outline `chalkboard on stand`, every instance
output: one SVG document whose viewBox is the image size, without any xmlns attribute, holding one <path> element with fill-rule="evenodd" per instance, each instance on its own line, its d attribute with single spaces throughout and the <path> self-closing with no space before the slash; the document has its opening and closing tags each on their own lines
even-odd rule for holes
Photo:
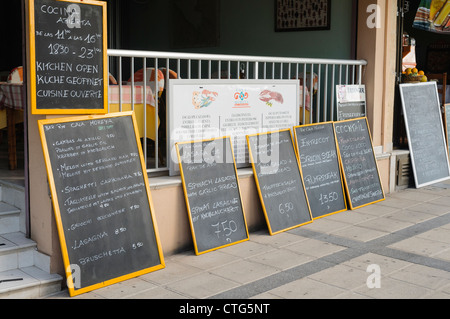
<svg viewBox="0 0 450 319">
<path fill-rule="evenodd" d="M 321 123 L 294 127 L 294 132 L 295 140 L 303 176 L 305 187 L 309 201 L 312 215 L 314 219 L 320 218 L 347 210 L 344 188 L 334 132 L 333 122 Z"/>
<path fill-rule="evenodd" d="M 439 99 L 437 89 L 436 82 L 427 82 L 418 84 L 400 84 L 400 91 L 405 122 L 415 183 L 417 188 L 423 187 L 438 182 L 449 179 L 450 175 L 449 156 L 448 158 L 447 144 L 445 138 Z"/>
<path fill-rule="evenodd" d="M 385 199 L 385 195 L 382 186 L 368 125 L 366 118 L 357 118 L 333 123 L 337 142 L 340 161 L 342 166 L 345 185 L 349 202 L 350 208 L 354 209 L 378 202 Z"/>
<path fill-rule="evenodd" d="M 191 230 L 196 254 L 200 255 L 224 247 L 240 243 L 249 240 L 248 230 L 240 194 L 239 184 L 230 137 L 219 138 L 199 141 L 181 142 L 176 144 L 177 153 Z"/>
<path fill-rule="evenodd" d="M 291 131 L 290 129 L 283 130 L 246 136 L 255 179 L 270 235 L 274 235 L 312 222 L 312 218 L 308 201 L 297 157 L 295 151 Z"/>
<path fill-rule="evenodd" d="M 89 0 L 85 1 L 67 0 L 60 1 L 52 0 L 29 0 L 30 38 L 31 109 L 32 114 L 101 114 L 107 112 L 108 94 L 107 96 L 108 76 L 107 65 L 106 2 Z"/>
<path fill-rule="evenodd" d="M 98 115 L 42 120 L 38 121 L 45 161 L 66 274 L 68 279 L 73 279 L 73 285 L 69 287 L 70 296 L 76 295 L 156 270 L 164 267 L 164 263 L 144 161 L 137 133 L 137 125 L 133 112 L 122 112 L 106 116 Z"/>
</svg>

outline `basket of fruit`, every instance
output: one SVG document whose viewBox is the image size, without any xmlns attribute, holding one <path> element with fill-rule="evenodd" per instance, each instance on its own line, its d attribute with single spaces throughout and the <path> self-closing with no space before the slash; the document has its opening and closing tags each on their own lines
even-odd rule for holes
<svg viewBox="0 0 450 319">
<path fill-rule="evenodd" d="M 402 82 L 405 83 L 414 83 L 427 82 L 428 80 L 423 71 L 420 71 L 416 68 L 408 68 L 403 72 L 402 77 Z"/>
</svg>

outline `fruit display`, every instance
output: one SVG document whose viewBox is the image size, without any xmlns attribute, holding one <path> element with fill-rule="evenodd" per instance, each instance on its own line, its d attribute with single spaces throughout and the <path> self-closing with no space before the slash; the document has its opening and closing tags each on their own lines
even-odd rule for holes
<svg viewBox="0 0 450 319">
<path fill-rule="evenodd" d="M 402 77 L 402 82 L 407 83 L 422 82 L 426 82 L 428 81 L 427 77 L 424 73 L 423 71 L 420 71 L 416 68 L 408 68 L 403 72 Z"/>
</svg>

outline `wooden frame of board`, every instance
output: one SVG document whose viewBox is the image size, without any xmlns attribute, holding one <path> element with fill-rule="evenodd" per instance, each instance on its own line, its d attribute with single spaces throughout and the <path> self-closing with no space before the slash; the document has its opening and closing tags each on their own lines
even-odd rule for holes
<svg viewBox="0 0 450 319">
<path fill-rule="evenodd" d="M 380 182 L 380 187 L 383 195 L 382 199 L 377 200 L 358 206 L 354 207 L 351 200 L 350 192 L 347 179 L 345 172 L 345 168 L 342 162 L 341 153 L 339 148 L 339 144 L 336 135 L 335 131 L 336 144 L 340 163 L 343 174 L 344 181 L 347 197 L 351 210 L 353 210 L 374 204 L 375 203 L 380 202 L 385 200 L 385 194 L 378 166 L 377 161 L 373 147 L 372 138 L 368 122 L 367 117 L 349 119 L 337 122 L 332 122 L 335 130 L 335 124 L 338 123 L 349 122 L 359 120 L 364 120 L 367 126 L 367 131 L 370 139 L 372 151 L 373 156 L 376 169 L 378 178 Z"/>
<path fill-rule="evenodd" d="M 35 0 L 28 0 L 29 22 L 29 41 L 30 55 L 29 59 L 30 77 L 30 89 L 31 111 L 32 114 L 104 114 L 108 112 L 108 81 L 109 77 L 108 72 L 107 47 L 107 3 L 102 1 L 88 0 L 57 0 L 63 2 L 77 3 L 85 5 L 92 5 L 102 7 L 103 17 L 102 25 L 103 33 L 102 46 L 103 50 L 102 54 L 103 58 L 103 91 L 103 108 L 89 108 L 89 105 L 85 108 L 78 108 L 74 109 L 68 108 L 39 108 L 37 104 L 36 58 L 36 52 L 35 7 Z"/>
<path fill-rule="evenodd" d="M 136 120 L 134 112 L 122 112 L 120 113 L 111 113 L 107 115 L 91 115 L 39 120 L 38 122 L 45 162 L 47 170 L 49 184 L 53 205 L 54 212 L 60 243 L 63 261 L 67 279 L 72 278 L 71 262 L 69 257 L 60 209 L 58 203 L 58 193 L 55 185 L 53 172 L 49 156 L 48 147 L 44 130 L 44 125 L 87 120 L 103 119 L 116 117 L 131 116 L 134 129 L 134 134 L 136 137 L 136 142 L 138 146 L 140 165 L 145 172 L 145 163 L 140 143 Z M 153 229 L 161 263 L 161 264 L 124 275 L 102 282 L 89 286 L 75 290 L 74 287 L 68 287 L 70 296 L 75 296 L 103 287 L 145 274 L 161 269 L 165 268 L 165 265 L 160 238 L 156 222 L 156 218 L 147 174 L 142 174 L 144 180 L 147 197 L 150 209 L 150 214 L 153 221 Z"/>
<path fill-rule="evenodd" d="M 444 106 L 444 127 L 446 142 L 447 147 L 447 151 L 449 154 L 450 156 L 450 141 L 449 136 L 450 132 L 449 127 L 450 129 L 450 103 L 446 103 Z"/>
<path fill-rule="evenodd" d="M 294 138 L 295 148 L 296 154 L 301 168 L 300 154 L 298 145 L 297 140 L 297 133 L 295 129 L 301 127 L 309 127 L 321 125 L 325 124 L 330 125 L 333 129 L 333 138 L 335 142 L 336 148 L 337 161 L 339 166 L 339 171 L 342 188 L 342 193 L 344 201 L 345 208 L 344 209 L 333 212 L 314 218 L 313 219 L 315 220 L 336 214 L 343 212 L 348 210 L 347 202 L 346 197 L 347 199 L 345 188 L 345 183 L 343 178 L 342 169 L 342 164 L 339 157 L 336 137 L 334 133 L 334 128 L 333 123 L 334 122 L 330 121 L 328 122 L 324 122 L 312 124 L 308 124 L 297 126 L 294 127 Z M 308 199 L 309 201 L 309 196 Z"/>
<path fill-rule="evenodd" d="M 293 145 L 292 145 L 296 159 L 296 163 L 298 168 L 301 180 L 302 185 L 305 195 L 309 213 L 311 220 L 307 222 L 290 227 L 277 231 L 273 231 L 271 226 L 270 221 L 264 201 L 263 195 L 261 191 L 260 185 L 257 175 L 258 177 L 254 163 L 254 157 L 250 147 L 248 147 L 249 157 L 251 163 L 255 181 L 257 187 L 258 193 L 263 210 L 265 219 L 271 236 L 279 234 L 287 231 L 293 229 L 312 223 L 314 219 L 311 212 L 309 201 L 304 184 L 301 166 L 296 151 L 291 129 L 283 129 L 272 131 L 248 135 L 246 137 L 248 145 L 249 143 L 249 137 L 256 136 L 266 135 L 268 134 L 289 131 L 290 135 Z"/>
<path fill-rule="evenodd" d="M 242 201 L 242 197 L 240 188 L 238 175 L 235 161 L 233 147 L 230 136 L 225 136 L 223 137 L 213 138 L 209 139 L 189 141 L 179 142 L 175 144 L 179 166 L 185 200 L 193 242 L 196 255 L 200 255 L 223 248 L 241 243 L 249 240 L 249 235 L 245 213 L 244 206 Z M 246 237 L 245 239 L 206 250 L 202 251 L 199 251 L 194 227 L 191 209 L 188 196 L 188 191 L 185 184 L 185 176 L 182 165 L 179 147 L 179 145 L 188 144 L 200 143 L 218 140 L 220 139 L 224 140 L 228 139 L 230 147 L 233 160 L 233 164 L 239 196 L 239 198 L 243 215 L 243 220 L 245 225 Z"/>
</svg>

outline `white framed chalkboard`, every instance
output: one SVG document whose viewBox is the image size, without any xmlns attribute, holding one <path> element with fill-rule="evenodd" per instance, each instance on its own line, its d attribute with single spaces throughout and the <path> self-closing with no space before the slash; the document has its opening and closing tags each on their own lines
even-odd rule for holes
<svg viewBox="0 0 450 319">
<path fill-rule="evenodd" d="M 292 134 L 290 128 L 285 130 L 275 131 L 247 136 L 247 141 L 256 184 L 268 227 L 270 235 L 275 235 L 282 232 L 308 224 L 313 221 L 307 196 L 297 156 L 295 150 Z"/>
<path fill-rule="evenodd" d="M 416 189 L 438 182 L 449 179 L 450 173 L 449 157 L 442 119 L 442 115 L 441 111 L 436 82 L 429 82 L 413 84 L 399 84 L 400 92 L 405 123 Z"/>
<path fill-rule="evenodd" d="M 294 127 L 295 142 L 302 171 L 303 178 L 310 205 L 312 217 L 315 219 L 321 218 L 333 214 L 339 213 L 347 210 L 346 199 L 344 189 L 344 185 L 341 172 L 341 167 L 338 155 L 333 123 L 331 122 L 313 124 Z"/>
<path fill-rule="evenodd" d="M 136 120 L 133 112 L 123 112 L 105 115 L 77 116 L 73 117 L 42 120 L 38 122 L 61 249 L 67 278 L 73 281 L 73 285 L 69 285 L 69 292 L 71 296 L 77 295 L 163 268 L 164 263 L 145 165 L 138 137 Z"/>
<path fill-rule="evenodd" d="M 249 240 L 249 236 L 240 192 L 238 176 L 230 136 L 212 139 L 177 143 L 176 147 L 182 182 L 194 246 L 196 255 L 199 255 Z"/>
<path fill-rule="evenodd" d="M 102 114 L 107 113 L 108 99 L 107 90 L 108 86 L 107 53 L 107 23 L 106 2 L 89 0 L 29 0 L 30 48 L 30 74 L 31 108 L 32 114 Z"/>
</svg>

